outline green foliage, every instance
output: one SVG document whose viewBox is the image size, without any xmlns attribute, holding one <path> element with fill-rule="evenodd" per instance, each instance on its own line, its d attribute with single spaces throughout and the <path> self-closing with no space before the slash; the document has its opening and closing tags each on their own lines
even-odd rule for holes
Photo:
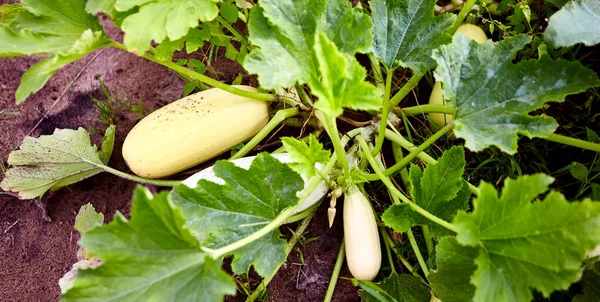
<svg viewBox="0 0 600 302">
<path fill-rule="evenodd" d="M 319 142 L 315 136 L 311 134 L 309 137 L 308 145 L 306 142 L 297 140 L 291 137 L 286 137 L 282 138 L 282 142 L 285 149 L 291 156 L 294 162 L 288 165 L 301 175 L 305 175 L 309 178 L 315 176 L 317 171 L 315 165 L 319 163 L 326 163 L 329 159 L 331 152 L 328 150 L 323 150 L 323 145 Z"/>
<path fill-rule="evenodd" d="M 476 271 L 476 266 L 473 260 L 478 256 L 478 252 L 477 248 L 466 246 L 461 246 L 454 237 L 443 237 L 436 247 L 436 257 L 437 269 L 431 273 L 428 278 L 435 293 L 443 302 L 454 302 L 473 301 L 473 297 L 475 292 L 475 286 L 470 282 L 471 276 Z"/>
<path fill-rule="evenodd" d="M 600 43 L 600 1 L 596 0 L 573 0 L 568 3 L 560 10 L 551 17 L 549 21 L 548 26 L 544 34 L 544 38 L 555 45 L 561 47 L 572 46 L 578 43 L 582 43 L 588 46 L 592 46 Z"/>
<path fill-rule="evenodd" d="M 553 60 L 545 56 L 538 60 L 531 60 L 513 64 L 510 60 L 516 51 L 520 49 L 530 41 L 530 37 L 520 36 L 505 39 L 495 44 L 490 41 L 480 45 L 460 33 L 454 38 L 453 43 L 434 50 L 433 58 L 439 63 L 435 73 L 437 80 L 443 83 L 443 94 L 449 104 L 456 107 L 455 122 L 456 126 L 454 132 L 456 136 L 465 139 L 465 146 L 473 151 L 480 151 L 492 145 L 496 146 L 505 153 L 514 154 L 517 150 L 517 133 L 529 137 L 544 137 L 556 130 L 557 124 L 553 118 L 546 116 L 532 116 L 527 114 L 541 107 L 547 102 L 562 102 L 567 95 L 584 91 L 588 88 L 600 85 L 600 81 L 594 72 L 584 67 L 580 63 L 560 60 Z"/>
<path fill-rule="evenodd" d="M 476 286 L 474 301 L 485 301 L 492 299 L 499 301 L 529 301 L 533 298 L 529 288 L 534 288 L 547 296 L 554 290 L 566 288 L 581 277 L 581 260 L 587 251 L 592 250 L 600 241 L 600 204 L 587 201 L 568 203 L 560 193 L 550 191 L 542 201 L 535 200 L 537 196 L 546 192 L 553 178 L 541 174 L 506 180 L 500 198 L 494 187 L 484 182 L 479 187 L 480 195 L 473 200 L 473 213 L 458 213 L 453 222 L 458 231 L 457 239 L 460 244 L 478 248 L 478 256 L 474 260 L 478 266 L 470 281 Z"/>
<path fill-rule="evenodd" d="M 419 302 L 426 302 L 430 301 L 431 297 L 430 289 L 420 278 L 406 274 L 399 274 L 393 273 L 378 284 L 376 291 L 368 290 L 369 281 L 360 281 L 362 290 L 361 292 L 362 302 L 369 302 L 382 301 L 382 297 L 386 301 Z M 375 295 L 380 294 L 379 297 Z"/>
</svg>

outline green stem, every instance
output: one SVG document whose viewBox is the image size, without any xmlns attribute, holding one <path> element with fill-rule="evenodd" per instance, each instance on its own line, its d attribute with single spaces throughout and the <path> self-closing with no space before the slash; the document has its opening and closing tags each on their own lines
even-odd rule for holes
<svg viewBox="0 0 600 302">
<path fill-rule="evenodd" d="M 409 80 L 391 99 L 389 103 L 390 107 L 396 107 L 399 103 L 401 101 L 406 97 L 419 82 L 423 76 L 424 75 L 413 74 L 411 78 Z"/>
<path fill-rule="evenodd" d="M 396 163 L 403 160 L 404 156 L 403 155 L 402 149 L 400 145 L 396 143 L 392 143 L 392 149 L 394 158 Z M 402 168 L 399 173 L 402 181 L 405 185 L 406 190 L 410 192 L 410 185 L 409 176 L 408 172 L 406 168 Z"/>
<path fill-rule="evenodd" d="M 390 102 L 391 83 L 393 78 L 393 72 L 389 71 L 386 76 L 386 82 L 385 86 L 383 102 L 381 116 L 379 123 L 379 133 L 384 133 L 387 125 L 388 116 L 390 108 L 389 102 Z M 378 154 L 381 150 L 385 137 L 382 135 L 378 135 L 377 138 L 376 144 L 372 152 L 373 156 L 374 155 Z"/>
<path fill-rule="evenodd" d="M 348 162 L 346 156 L 346 152 L 344 147 L 339 136 L 339 132 L 337 128 L 336 119 L 325 115 L 322 112 L 318 111 L 315 114 L 319 120 L 323 125 L 331 140 L 334 147 L 335 152 L 337 156 L 338 162 L 344 172 L 344 176 L 349 176 L 349 167 Z"/>
<path fill-rule="evenodd" d="M 465 2 L 462 8 L 458 14 L 454 24 L 453 25 L 447 32 L 449 35 L 453 35 L 461 24 L 462 24 L 464 20 L 470 12 L 477 1 L 478 0 L 467 0 L 469 1 Z"/>
<path fill-rule="evenodd" d="M 433 237 L 431 233 L 430 227 L 427 225 L 421 225 L 422 232 L 425 239 L 426 248 L 429 256 L 430 255 L 432 254 L 434 250 L 434 246 Z"/>
<path fill-rule="evenodd" d="M 561 135 L 553 133 L 542 139 L 544 139 L 566 145 L 567 145 L 597 152 L 600 152 L 600 144 L 586 141 Z"/>
<path fill-rule="evenodd" d="M 402 146 L 405 150 L 411 151 L 418 147 L 416 146 L 401 136 L 388 129 L 386 129 L 385 137 L 390 140 Z M 434 164 L 438 162 L 435 159 L 424 152 L 421 152 L 416 156 L 428 164 Z M 470 190 L 473 194 L 479 195 L 479 189 L 473 185 L 467 182 Z"/>
<path fill-rule="evenodd" d="M 397 114 L 403 113 L 410 116 L 418 115 L 428 113 L 438 113 L 455 114 L 455 108 L 451 106 L 447 105 L 437 104 L 426 104 L 422 105 L 415 106 L 402 108 L 398 107 L 394 107 L 393 112 Z"/>
<path fill-rule="evenodd" d="M 416 272 L 414 268 L 408 261 L 405 257 L 400 254 L 397 254 L 397 255 L 399 259 L 406 268 L 415 276 L 421 278 L 421 276 Z M 387 232 L 383 232 L 382 234 L 384 237 L 384 239 L 390 247 L 393 245 L 392 239 L 391 238 Z"/>
<path fill-rule="evenodd" d="M 411 229 L 409 228 L 407 232 L 409 238 L 410 244 L 417 258 L 419 264 L 424 273 L 425 277 L 426 277 L 430 274 L 429 270 L 421 253 L 413 233 Z"/>
<path fill-rule="evenodd" d="M 309 214 L 301 223 L 291 237 L 288 242 L 285 252 L 286 258 L 291 252 L 298 241 L 308 226 L 314 214 L 314 210 L 309 212 Z M 252 293 L 251 295 L 247 297 L 246 302 L 252 302 L 256 300 L 262 293 L 267 287 L 270 282 L 274 277 L 279 270 L 283 263 L 277 266 L 275 270 L 269 275 L 264 277 L 262 281 L 258 286 Z"/>
<path fill-rule="evenodd" d="M 115 169 L 104 165 L 97 166 L 107 172 L 125 179 L 141 183 L 155 185 L 159 186 L 172 187 L 182 183 L 182 181 L 176 180 L 168 180 L 148 179 L 129 174 Z"/>
<path fill-rule="evenodd" d="M 344 241 L 343 239 L 337 256 L 335 264 L 330 280 L 324 300 L 324 302 L 329 302 L 332 300 L 334 292 L 341 269 L 345 256 L 345 248 Z"/>
<path fill-rule="evenodd" d="M 233 27 L 231 23 L 220 16 L 217 16 L 216 20 L 220 23 L 234 35 L 249 51 L 250 48 L 250 44 L 247 38 L 243 35 L 234 27 Z"/>
<path fill-rule="evenodd" d="M 383 237 L 384 236 L 383 242 L 384 240 L 384 244 L 386 251 L 386 255 L 387 253 L 389 263 L 392 271 L 392 273 L 397 274 L 394 263 L 395 265 L 391 251 L 391 243 L 387 241 L 387 240 L 383 234 L 388 232 L 387 231 L 386 228 L 382 227 L 379 227 L 380 235 L 381 233 Z"/>
<path fill-rule="evenodd" d="M 385 176 L 383 172 L 371 154 L 367 143 L 362 136 L 358 136 L 357 140 L 364 151 L 364 155 L 369 162 L 372 168 L 380 178 L 381 181 L 385 184 L 388 189 L 392 194 L 397 196 L 402 202 L 407 204 L 412 209 L 426 218 L 432 221 L 453 232 L 457 232 L 456 228 L 451 224 L 430 213 L 419 206 L 410 200 L 395 187 L 389 178 Z"/>
<path fill-rule="evenodd" d="M 185 67 L 168 60 L 159 60 L 149 53 L 146 53 L 139 56 L 169 68 L 178 73 L 193 79 L 236 95 L 249 98 L 266 101 L 273 101 L 277 100 L 277 96 L 273 94 L 264 93 L 249 91 L 225 84 L 219 81 L 202 74 L 196 72 Z M 123 44 L 112 41 L 111 46 L 127 51 L 127 49 Z"/>
<path fill-rule="evenodd" d="M 249 152 L 265 138 L 272 131 L 281 123 L 286 119 L 293 116 L 299 114 L 299 110 L 296 108 L 290 108 L 288 109 L 279 110 L 267 124 L 247 143 L 229 159 L 231 160 L 241 158 Z"/>
<path fill-rule="evenodd" d="M 399 170 L 405 167 L 416 157 L 420 154 L 427 148 L 441 137 L 451 130 L 455 124 L 451 123 L 441 129 L 429 138 L 415 149 L 410 150 L 409 154 L 401 160 L 389 168 L 384 171 L 384 175 L 388 176 L 392 175 Z M 376 180 L 380 178 L 375 175 L 370 174 L 366 176 L 368 180 Z"/>
</svg>

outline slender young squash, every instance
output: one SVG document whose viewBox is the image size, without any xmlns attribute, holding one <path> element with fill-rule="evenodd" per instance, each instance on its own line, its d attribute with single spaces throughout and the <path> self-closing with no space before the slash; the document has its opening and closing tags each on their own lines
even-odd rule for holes
<svg viewBox="0 0 600 302">
<path fill-rule="evenodd" d="M 268 121 L 269 115 L 267 102 L 238 96 L 216 88 L 197 93 L 176 101 L 154 112 L 143 119 L 133 128 L 126 138 L 122 150 L 124 158 L 130 169 L 139 176 L 150 178 L 156 178 L 168 176 L 194 166 L 218 155 L 228 150 L 235 145 L 248 140 L 264 127 Z M 256 91 L 254 87 L 244 86 L 235 86 L 250 91 Z"/>
<path fill-rule="evenodd" d="M 478 43 L 483 43 L 487 41 L 487 37 L 484 31 L 479 27 L 475 25 L 471 24 L 463 24 L 456 31 L 455 35 L 461 33 L 472 39 Z M 430 113 L 429 116 L 433 123 L 429 124 L 435 129 L 439 129 L 444 126 L 453 121 L 453 116 L 449 114 L 439 113 Z M 433 87 L 428 104 L 437 105 L 441 104 L 445 105 L 446 103 L 443 97 L 441 83 L 436 82 Z"/>
<path fill-rule="evenodd" d="M 329 189 L 328 185 L 325 181 L 321 181 L 317 187 L 294 211 L 294 215 L 303 212 L 321 200 L 325 195 Z M 183 181 L 183 184 L 189 187 L 194 188 L 201 179 L 207 180 L 219 184 L 224 184 L 223 180 L 215 175 L 213 171 L 213 166 L 209 167 L 196 173 Z M 231 162 L 238 167 L 245 169 L 249 169 L 256 156 L 251 156 L 232 160 Z M 291 155 L 288 153 L 277 153 L 271 155 L 281 162 L 284 163 L 289 163 L 293 162 Z M 309 187 L 311 181 L 306 175 L 301 175 L 304 181 L 304 189 L 296 194 L 299 196 Z M 320 171 L 323 167 L 323 165 L 317 163 L 316 168 Z"/>
<path fill-rule="evenodd" d="M 344 235 L 347 264 L 352 275 L 359 280 L 371 280 L 375 278 L 380 269 L 382 256 L 378 229 L 375 218 L 375 215 L 369 202 L 360 190 L 356 187 L 352 187 L 350 192 L 345 194 L 343 209 Z"/>
</svg>

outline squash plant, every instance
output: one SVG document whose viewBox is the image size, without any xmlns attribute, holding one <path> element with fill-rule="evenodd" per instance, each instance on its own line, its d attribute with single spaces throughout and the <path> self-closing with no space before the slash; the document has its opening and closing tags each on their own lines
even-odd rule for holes
<svg viewBox="0 0 600 302">
<path fill-rule="evenodd" d="M 600 86 L 598 75 L 578 62 L 553 58 L 543 49 L 600 44 L 600 0 L 577 0 L 567 3 L 547 1 L 557 7 L 546 28 L 530 27 L 538 42 L 538 58 L 523 59 L 518 52 L 532 43 L 532 36 L 504 30 L 501 40 L 478 43 L 461 34 L 453 35 L 463 22 L 480 23 L 477 17 L 490 5 L 472 0 L 456 4 L 462 9 L 437 9 L 435 0 L 362 0 L 355 8 L 347 0 L 261 0 L 256 2 L 223 0 L 25 0 L 21 3 L 0 6 L 0 56 L 48 55 L 24 74 L 15 99 L 19 103 L 41 88 L 56 70 L 100 48 L 111 47 L 130 52 L 173 70 L 197 87 L 208 86 L 242 97 L 271 103 L 271 120 L 231 158 L 242 158 L 284 121 L 295 116 L 317 125 L 317 132 L 303 139 L 282 138 L 283 147 L 293 161 L 286 165 L 268 153 L 260 153 L 245 170 L 228 161 L 218 161 L 211 169 L 218 182 L 202 179 L 190 186 L 174 180 L 147 179 L 110 168 L 108 164 L 114 144 L 114 125 L 107 129 L 101 150 L 92 145 L 86 130 L 61 129 L 51 135 L 25 139 L 18 151 L 11 152 L 1 189 L 18 193 L 21 199 L 31 199 L 104 171 L 138 182 L 173 187 L 171 191 L 153 195 L 141 186 L 134 191 L 130 220 L 118 213 L 110 224 L 101 225 L 102 218 L 89 207 L 83 208 L 75 225 L 81 233 L 82 261 L 61 283 L 63 301 L 218 301 L 236 293 L 236 283 L 222 268 L 224 258 L 230 257 L 233 274 L 246 274 L 251 267 L 265 279 L 247 299 L 255 301 L 284 262 L 299 237 L 284 241 L 278 228 L 284 223 L 302 220 L 296 233 L 303 233 L 315 210 L 296 211 L 324 181 L 332 190 L 330 218 L 335 218 L 336 198 L 344 195 L 345 218 L 347 250 L 341 247 L 325 299 L 330 302 L 345 254 L 365 301 L 531 301 L 534 290 L 546 297 L 583 278 L 597 278 L 597 260 L 590 253 L 600 242 L 600 203 L 591 200 L 567 201 L 562 194 L 549 188 L 554 178 L 540 173 L 506 180 L 500 190 L 488 182 L 472 184 L 465 180 L 465 148 L 475 153 L 491 147 L 515 155 L 519 136 L 548 140 L 600 153 L 600 144 L 555 134 L 558 124 L 552 117 L 532 113 L 548 102 L 563 102 L 566 96 Z M 242 89 L 213 79 L 171 58 L 176 51 L 196 52 L 205 42 L 226 47 L 229 58 L 239 61 L 249 74 L 257 75 L 260 91 Z M 400 123 L 423 113 L 451 114 L 453 118 L 419 146 L 413 145 Z M 408 107 L 403 100 L 430 71 L 440 85 L 445 103 Z M 341 133 L 336 123 L 346 110 L 367 111 L 373 115 L 372 124 Z M 371 211 L 363 187 L 381 181 L 389 193 L 390 200 L 377 200 L 387 208 L 379 214 Z M 412 264 L 393 249 L 390 231 L 407 234 L 417 262 Z M 429 146 L 451 131 L 460 140 L 436 159 L 427 154 Z M 125 34 L 123 43 L 107 38 L 96 14 L 107 14 Z M 391 142 L 396 163 L 386 169 L 381 159 L 384 142 Z M 517 5 L 528 23 L 532 20 L 528 5 L 524 2 Z M 589 298 L 592 285 L 585 279 L 581 299 Z M 324 132 L 332 148 L 326 150 L 316 136 Z M 395 268 L 399 259 L 412 274 L 400 274 Z M 381 262 L 390 267 L 391 274 L 376 273 Z M 358 55 L 371 59 L 367 69 L 356 60 Z M 411 75 L 407 81 L 395 79 L 399 73 Z M 421 251 L 416 239 L 424 241 L 428 251 Z M 249 34 L 244 36 L 238 25 L 246 25 Z M 398 175 L 404 190 L 391 180 Z M 218 122 L 206 129 L 220 129 Z"/>
</svg>

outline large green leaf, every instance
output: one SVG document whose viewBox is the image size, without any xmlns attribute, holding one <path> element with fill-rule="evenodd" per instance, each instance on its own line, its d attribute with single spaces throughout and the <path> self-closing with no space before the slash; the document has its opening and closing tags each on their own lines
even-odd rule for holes
<svg viewBox="0 0 600 302">
<path fill-rule="evenodd" d="M 53 135 L 42 136 L 38 138 L 26 137 L 18 150 L 11 152 L 7 161 L 11 167 L 6 171 L 5 176 L 0 185 L 3 190 L 8 191 L 18 192 L 21 199 L 30 199 L 41 196 L 49 190 L 56 190 L 60 188 L 79 181 L 101 172 L 106 163 L 102 161 L 107 160 L 111 155 L 114 138 L 114 126 L 110 126 L 106 132 L 103 146 L 105 150 L 97 151 L 95 146 L 91 145 L 90 135 L 82 128 L 76 130 L 64 129 L 55 131 Z"/>
<path fill-rule="evenodd" d="M 464 149 L 460 147 L 452 147 L 443 154 L 436 164 L 428 165 L 423 172 L 418 166 L 413 164 L 410 169 L 411 194 L 414 202 L 422 208 L 442 219 L 450 221 L 458 211 L 466 207 L 470 194 L 468 187 L 462 177 L 465 168 Z M 419 214 L 406 205 L 401 205 L 393 205 L 386 210 L 382 216 L 383 222 L 397 232 L 406 232 L 414 225 L 430 225 L 435 236 L 447 235 L 448 231 Z"/>
<path fill-rule="evenodd" d="M 213 259 L 201 250 L 197 240 L 185 226 L 185 220 L 178 209 L 167 198 L 166 191 L 153 197 L 147 189 L 138 186 L 134 193 L 130 222 L 118 212 L 111 224 L 95 228 L 83 234 L 80 244 L 88 251 L 92 252 L 102 260 L 103 264 L 93 269 L 79 269 L 71 288 L 62 296 L 62 301 L 222 301 L 225 295 L 235 294 L 236 286 L 232 278 L 221 269 L 221 261 Z"/>
<path fill-rule="evenodd" d="M 25 73 L 16 94 L 17 103 L 24 101 L 29 95 L 41 89 L 56 70 L 98 49 L 109 45 L 109 40 L 104 34 L 97 18 L 87 13 L 84 8 L 86 0 L 67 0 L 63 1 L 43 0 L 24 0 L 21 6 L 12 6 L 7 11 L 8 19 L 0 22 L 0 56 L 12 56 L 42 54 L 51 54 L 51 56 L 34 65 L 29 71 Z"/>
<path fill-rule="evenodd" d="M 295 162 L 287 164 L 301 175 L 305 175 L 306 177 L 311 178 L 316 175 L 317 171 L 316 166 L 319 163 L 324 164 L 329 160 L 330 154 L 330 150 L 324 150 L 322 145 L 314 135 L 310 134 L 308 142 L 300 141 L 292 137 L 285 137 L 281 139 L 283 145 L 285 149 L 291 156 L 294 161 Z"/>
<path fill-rule="evenodd" d="M 365 52 L 369 50 L 372 38 L 370 33 L 372 26 L 370 18 L 352 8 L 349 2 L 345 0 L 265 0 L 251 10 L 249 26 L 250 41 L 261 48 L 252 51 L 245 59 L 244 66 L 249 72 L 257 74 L 262 87 L 271 89 L 281 86 L 288 87 L 296 83 L 303 84 L 307 82 L 318 73 L 318 65 L 315 53 L 315 47 L 317 32 L 324 32 L 329 39 L 334 42 L 340 51 L 352 55 L 357 52 Z"/>
<path fill-rule="evenodd" d="M 454 23 L 455 15 L 449 13 L 435 18 L 434 13 L 435 0 L 370 0 L 374 25 L 374 34 L 373 47 L 375 55 L 382 60 L 388 68 L 392 69 L 400 66 L 412 69 L 415 73 L 423 74 L 429 69 L 435 67 L 435 63 L 431 57 L 431 53 L 434 48 L 451 41 L 450 35 L 443 33 Z"/>
<path fill-rule="evenodd" d="M 443 237 L 436 247 L 436 258 L 437 268 L 427 277 L 436 295 L 444 302 L 459 302 L 472 301 L 475 291 L 475 287 L 471 284 L 470 279 L 476 269 L 474 261 L 478 254 L 478 249 L 467 246 L 461 246 L 454 237 Z"/>
<path fill-rule="evenodd" d="M 315 108 L 320 110 L 332 117 L 337 117 L 343 113 L 343 108 L 349 108 L 357 110 L 377 110 L 381 108 L 381 91 L 371 83 L 365 81 L 366 75 L 366 71 L 356 60 L 353 56 L 339 52 L 335 45 L 329 40 L 325 34 L 320 33 L 315 46 L 315 50 L 318 62 L 320 76 L 312 76 L 310 80 L 309 85 L 313 94 L 318 97 L 319 101 L 315 104 Z"/>
<path fill-rule="evenodd" d="M 474 301 L 529 301 L 533 298 L 529 288 L 535 288 L 547 297 L 553 290 L 564 289 L 580 278 L 582 273 L 581 261 L 586 253 L 600 243 L 600 204 L 587 200 L 580 202 L 568 202 L 559 192 L 549 192 L 542 202 L 534 199 L 539 195 L 545 193 L 553 179 L 543 174 L 535 174 L 505 181 L 501 197 L 492 185 L 484 182 L 479 186 L 480 195 L 473 201 L 474 211 L 470 213 L 460 212 L 453 221 L 458 231 L 457 239 L 460 244 L 478 247 L 478 255 L 475 261 L 477 268 L 471 280 L 476 287 Z"/>
<path fill-rule="evenodd" d="M 575 0 L 568 3 L 560 10 L 551 16 L 546 30 L 544 33 L 544 38 L 555 45 L 561 47 L 574 45 L 578 43 L 582 43 L 588 46 L 592 46 L 600 43 L 600 0 Z"/>
<path fill-rule="evenodd" d="M 456 106 L 455 122 L 456 126 L 454 132 L 457 136 L 466 140 L 465 146 L 474 151 L 479 151 L 493 145 L 510 154 L 514 154 L 517 149 L 517 134 L 533 137 L 544 137 L 552 133 L 557 127 L 556 121 L 547 115 L 531 116 L 527 114 L 541 107 L 547 102 L 562 102 L 567 95 L 582 92 L 591 87 L 600 86 L 600 81 L 594 72 L 584 67 L 578 62 L 572 62 L 561 60 L 553 60 L 546 56 L 538 60 L 530 60 L 512 64 L 511 59 L 515 53 L 532 39 L 522 35 L 505 39 L 497 43 L 489 41 L 482 45 L 459 33 L 450 45 L 446 45 L 434 50 L 433 57 L 438 63 L 435 73 L 436 79 L 443 83 L 443 95 L 450 105 Z"/>
<path fill-rule="evenodd" d="M 303 188 L 303 179 L 286 165 L 266 153 L 261 153 L 252 163 L 249 170 L 242 169 L 227 161 L 220 161 L 215 164 L 213 170 L 216 176 L 224 180 L 223 186 L 206 180 L 201 180 L 195 189 L 182 185 L 175 187 L 170 196 L 174 203 L 182 209 L 187 225 L 194 234 L 201 239 L 204 246 L 211 248 L 218 248 L 243 238 L 257 231 L 273 220 L 284 208 L 294 206 L 298 203 L 297 192 Z M 247 273 L 251 265 L 263 276 L 270 274 L 287 259 L 285 253 L 286 241 L 280 238 L 281 234 L 278 229 L 234 252 L 232 266 L 234 273 Z"/>
</svg>

